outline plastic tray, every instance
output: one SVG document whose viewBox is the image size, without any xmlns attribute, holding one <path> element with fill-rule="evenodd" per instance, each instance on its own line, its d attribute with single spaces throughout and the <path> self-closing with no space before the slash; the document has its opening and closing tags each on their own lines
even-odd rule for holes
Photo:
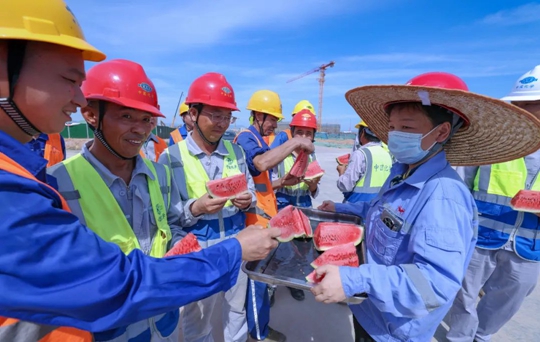
<svg viewBox="0 0 540 342">
<path fill-rule="evenodd" d="M 290 287 L 309 291 L 314 285 L 306 281 L 305 277 L 314 270 L 310 265 L 321 253 L 314 248 L 311 237 L 306 239 L 295 239 L 289 242 L 281 243 L 263 260 L 244 263 L 242 269 L 248 276 L 251 279 L 272 285 L 282 285 Z M 356 216 L 345 214 L 340 214 L 307 208 L 299 208 L 309 219 L 314 232 L 320 222 L 337 222 L 350 223 L 362 225 L 362 219 Z M 367 294 L 358 294 L 353 297 L 348 298 L 344 302 L 351 304 L 356 304 L 360 303 L 367 298 Z M 360 265 L 366 262 L 366 254 L 363 241 L 357 247 Z"/>
</svg>

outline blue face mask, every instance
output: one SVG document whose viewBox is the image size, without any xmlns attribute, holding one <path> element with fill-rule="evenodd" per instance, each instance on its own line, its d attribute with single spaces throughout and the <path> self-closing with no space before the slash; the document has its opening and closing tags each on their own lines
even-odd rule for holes
<svg viewBox="0 0 540 342">
<path fill-rule="evenodd" d="M 422 160 L 436 144 L 435 141 L 427 150 L 423 150 L 421 146 L 422 139 L 434 131 L 439 126 L 435 126 L 431 131 L 424 135 L 417 133 L 412 133 L 397 131 L 390 131 L 388 135 L 388 147 L 391 153 L 398 162 L 409 165 L 414 164 Z"/>
</svg>

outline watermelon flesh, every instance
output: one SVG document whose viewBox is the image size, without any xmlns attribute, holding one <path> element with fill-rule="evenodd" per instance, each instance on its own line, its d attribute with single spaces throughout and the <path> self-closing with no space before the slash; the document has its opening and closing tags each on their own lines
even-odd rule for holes
<svg viewBox="0 0 540 342">
<path fill-rule="evenodd" d="M 287 242 L 293 240 L 294 238 L 301 237 L 305 235 L 305 231 L 302 223 L 297 213 L 298 211 L 294 206 L 290 205 L 280 210 L 269 222 L 267 226 L 280 229 L 281 235 L 276 239 L 281 242 Z"/>
<path fill-rule="evenodd" d="M 359 259 L 357 254 L 355 245 L 353 243 L 350 243 L 335 247 L 334 247 L 326 251 L 311 263 L 312 268 L 316 268 L 325 265 L 345 266 L 358 267 L 359 265 Z"/>
<path fill-rule="evenodd" d="M 189 254 L 189 253 L 201 251 L 202 249 L 197 240 L 196 236 L 192 233 L 188 233 L 185 237 L 180 240 L 173 248 L 166 253 L 164 257 L 174 256 L 178 255 Z"/>
<path fill-rule="evenodd" d="M 240 195 L 248 192 L 248 188 L 246 176 L 243 174 L 236 175 L 220 179 L 213 180 L 206 183 L 207 190 L 211 197 L 216 198 L 224 198 L 233 199 Z"/>
<path fill-rule="evenodd" d="M 347 155 L 343 155 L 336 158 L 337 163 L 340 165 L 348 165 L 350 158 L 350 154 L 345 154 Z"/>
<path fill-rule="evenodd" d="M 299 221 L 300 223 L 301 221 L 304 232 L 305 237 L 309 237 L 307 238 L 313 237 L 313 233 L 309 218 L 300 210 L 295 208 L 296 211 L 299 217 Z"/>
<path fill-rule="evenodd" d="M 302 150 L 297 156 L 295 161 L 290 171 L 289 170 L 289 174 L 295 177 L 303 177 L 307 169 L 309 161 L 309 157 L 307 153 L 306 153 Z"/>
<path fill-rule="evenodd" d="M 304 178 L 304 179 L 309 180 L 321 177 L 324 175 L 324 171 L 321 167 L 319 163 L 315 160 L 310 163 L 309 164 L 305 173 Z"/>
<path fill-rule="evenodd" d="M 320 277 L 316 275 L 316 270 L 314 270 L 307 276 L 306 277 L 307 282 L 316 284 L 317 283 L 318 283 L 324 279 L 324 275 L 320 276 Z"/>
<path fill-rule="evenodd" d="M 320 251 L 325 251 L 331 248 L 350 243 L 352 243 L 356 246 L 362 241 L 363 233 L 363 228 L 354 224 L 349 223 L 329 222 L 320 222 L 316 229 L 313 238 L 313 242 L 316 249 Z"/>
<path fill-rule="evenodd" d="M 534 213 L 540 213 L 540 191 L 528 190 L 520 190 L 512 199 L 510 203 L 511 208 L 517 211 L 527 212 Z"/>
</svg>

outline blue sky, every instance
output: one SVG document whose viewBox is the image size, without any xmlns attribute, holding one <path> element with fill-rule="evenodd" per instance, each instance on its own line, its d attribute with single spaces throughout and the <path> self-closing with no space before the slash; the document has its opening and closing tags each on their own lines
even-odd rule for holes
<svg viewBox="0 0 540 342">
<path fill-rule="evenodd" d="M 308 99 L 318 108 L 318 72 L 291 83 L 286 81 L 331 60 L 335 61 L 335 67 L 327 71 L 322 122 L 342 124 L 342 130 L 349 130 L 359 119 L 344 97 L 345 92 L 354 87 L 371 84 L 402 84 L 418 74 L 430 71 L 443 71 L 455 73 L 466 81 L 471 91 L 495 97 L 502 97 L 510 90 L 517 78 L 540 63 L 540 2 L 496 0 L 487 1 L 411 0 L 274 0 L 270 1 L 242 0 L 180 0 L 132 1 L 124 0 L 66 0 L 82 26 L 88 41 L 104 51 L 109 59 L 120 58 L 129 59 L 142 64 L 156 86 L 162 111 L 167 115 L 166 123 L 171 122 L 181 92 L 187 93 L 190 83 L 197 77 L 209 71 L 222 72 L 233 86 L 241 112 L 235 114 L 239 119 L 236 126 L 247 126 L 249 113 L 245 108 L 251 94 L 258 89 L 268 89 L 278 92 L 282 100 L 285 115 L 289 116 L 295 103 L 302 99 Z"/>
</svg>

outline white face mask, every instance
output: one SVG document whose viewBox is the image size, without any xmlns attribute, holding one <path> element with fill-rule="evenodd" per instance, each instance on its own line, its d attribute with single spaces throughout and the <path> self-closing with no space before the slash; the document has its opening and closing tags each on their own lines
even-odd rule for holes
<svg viewBox="0 0 540 342">
<path fill-rule="evenodd" d="M 395 157 L 398 162 L 410 165 L 421 161 L 429 152 L 433 148 L 437 142 L 434 142 L 427 150 L 423 150 L 421 146 L 422 140 L 436 129 L 439 125 L 424 135 L 420 133 L 412 133 L 397 131 L 390 131 L 388 135 L 388 147 L 393 156 Z"/>
</svg>

